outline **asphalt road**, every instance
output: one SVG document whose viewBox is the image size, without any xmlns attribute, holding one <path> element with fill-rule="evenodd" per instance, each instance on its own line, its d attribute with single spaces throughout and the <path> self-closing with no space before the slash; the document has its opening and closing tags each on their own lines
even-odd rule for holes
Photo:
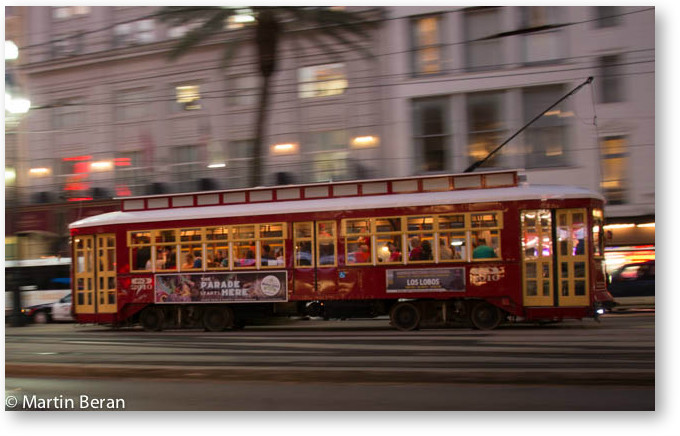
<svg viewBox="0 0 680 436">
<path fill-rule="evenodd" d="M 600 324 L 592 320 L 572 321 L 546 326 L 509 326 L 488 332 L 460 329 L 401 332 L 391 329 L 385 319 L 342 321 L 293 321 L 218 333 L 179 330 L 151 333 L 136 329 L 111 330 L 100 326 L 61 324 L 6 329 L 6 396 L 15 396 L 20 404 L 5 410 L 37 409 L 39 399 L 72 398 L 76 404 L 80 395 L 125 400 L 125 410 L 655 410 L 655 321 L 653 312 L 606 315 Z M 61 404 L 52 402 L 52 410 L 62 410 Z M 80 405 L 67 402 L 68 408 L 78 409 Z M 28 397 L 28 408 L 21 402 Z"/>
</svg>

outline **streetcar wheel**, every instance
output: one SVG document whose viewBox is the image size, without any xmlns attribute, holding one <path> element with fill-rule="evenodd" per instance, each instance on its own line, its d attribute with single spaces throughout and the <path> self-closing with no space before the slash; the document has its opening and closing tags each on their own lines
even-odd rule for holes
<svg viewBox="0 0 680 436">
<path fill-rule="evenodd" d="M 390 316 L 391 324 L 400 331 L 411 331 L 418 328 L 421 318 L 421 314 L 419 308 L 411 302 L 403 302 L 397 304 L 392 310 Z"/>
<path fill-rule="evenodd" d="M 33 322 L 37 324 L 45 324 L 49 322 L 50 318 L 48 314 L 44 311 L 38 311 L 40 312 L 36 312 L 33 316 Z"/>
<path fill-rule="evenodd" d="M 164 321 L 164 315 L 163 311 L 159 308 L 155 307 L 148 307 L 144 309 L 140 315 L 140 323 L 145 331 L 161 331 L 163 327 Z"/>
<path fill-rule="evenodd" d="M 204 311 L 203 320 L 203 324 L 206 331 L 217 332 L 234 325 L 234 317 L 231 308 L 226 307 L 224 308 L 208 308 Z"/>
<path fill-rule="evenodd" d="M 481 330 L 491 330 L 497 327 L 502 322 L 503 318 L 501 310 L 495 306 L 485 302 L 477 302 L 472 308 L 470 314 L 470 321 L 473 327 L 473 328 Z"/>
</svg>

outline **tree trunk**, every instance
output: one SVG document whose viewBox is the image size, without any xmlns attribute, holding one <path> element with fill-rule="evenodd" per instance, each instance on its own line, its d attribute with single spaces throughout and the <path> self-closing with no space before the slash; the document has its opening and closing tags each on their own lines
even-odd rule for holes
<svg viewBox="0 0 680 436">
<path fill-rule="evenodd" d="M 270 93 L 270 80 L 276 69 L 276 62 L 278 42 L 280 34 L 280 25 L 275 14 L 270 7 L 260 7 L 258 11 L 258 20 L 255 39 L 258 52 L 259 69 L 262 79 L 260 93 L 260 98 L 254 138 L 253 168 L 251 172 L 251 187 L 263 185 L 262 174 L 262 161 L 267 152 L 265 141 L 265 131 Z"/>
<path fill-rule="evenodd" d="M 266 75 L 262 77 L 260 89 L 260 95 L 257 118 L 255 128 L 255 132 L 253 156 L 250 184 L 251 187 L 262 186 L 262 157 L 267 154 L 264 142 L 265 138 L 265 129 L 269 102 L 270 88 L 270 81 L 271 75 Z"/>
</svg>

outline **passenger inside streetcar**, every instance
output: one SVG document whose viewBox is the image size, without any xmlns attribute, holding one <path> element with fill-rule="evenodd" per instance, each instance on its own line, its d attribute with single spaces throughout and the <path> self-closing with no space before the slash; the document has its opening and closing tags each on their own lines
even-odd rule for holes
<svg viewBox="0 0 680 436">
<path fill-rule="evenodd" d="M 478 239 L 472 254 L 473 259 L 481 259 L 496 258 L 497 256 L 493 248 L 487 245 L 486 240 L 482 238 Z"/>
</svg>

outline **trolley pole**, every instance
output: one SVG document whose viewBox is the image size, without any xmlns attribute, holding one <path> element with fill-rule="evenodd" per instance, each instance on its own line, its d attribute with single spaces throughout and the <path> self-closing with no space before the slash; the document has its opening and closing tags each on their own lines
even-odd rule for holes
<svg viewBox="0 0 680 436">
<path fill-rule="evenodd" d="M 475 162 L 464 171 L 465 173 L 472 172 L 483 164 L 488 160 L 497 152 L 508 143 L 541 117 L 547 112 L 580 90 L 585 85 L 592 83 L 594 77 L 590 76 L 587 80 L 582 83 L 565 95 L 553 104 L 544 110 L 521 128 L 492 151 L 484 158 Z"/>
</svg>

